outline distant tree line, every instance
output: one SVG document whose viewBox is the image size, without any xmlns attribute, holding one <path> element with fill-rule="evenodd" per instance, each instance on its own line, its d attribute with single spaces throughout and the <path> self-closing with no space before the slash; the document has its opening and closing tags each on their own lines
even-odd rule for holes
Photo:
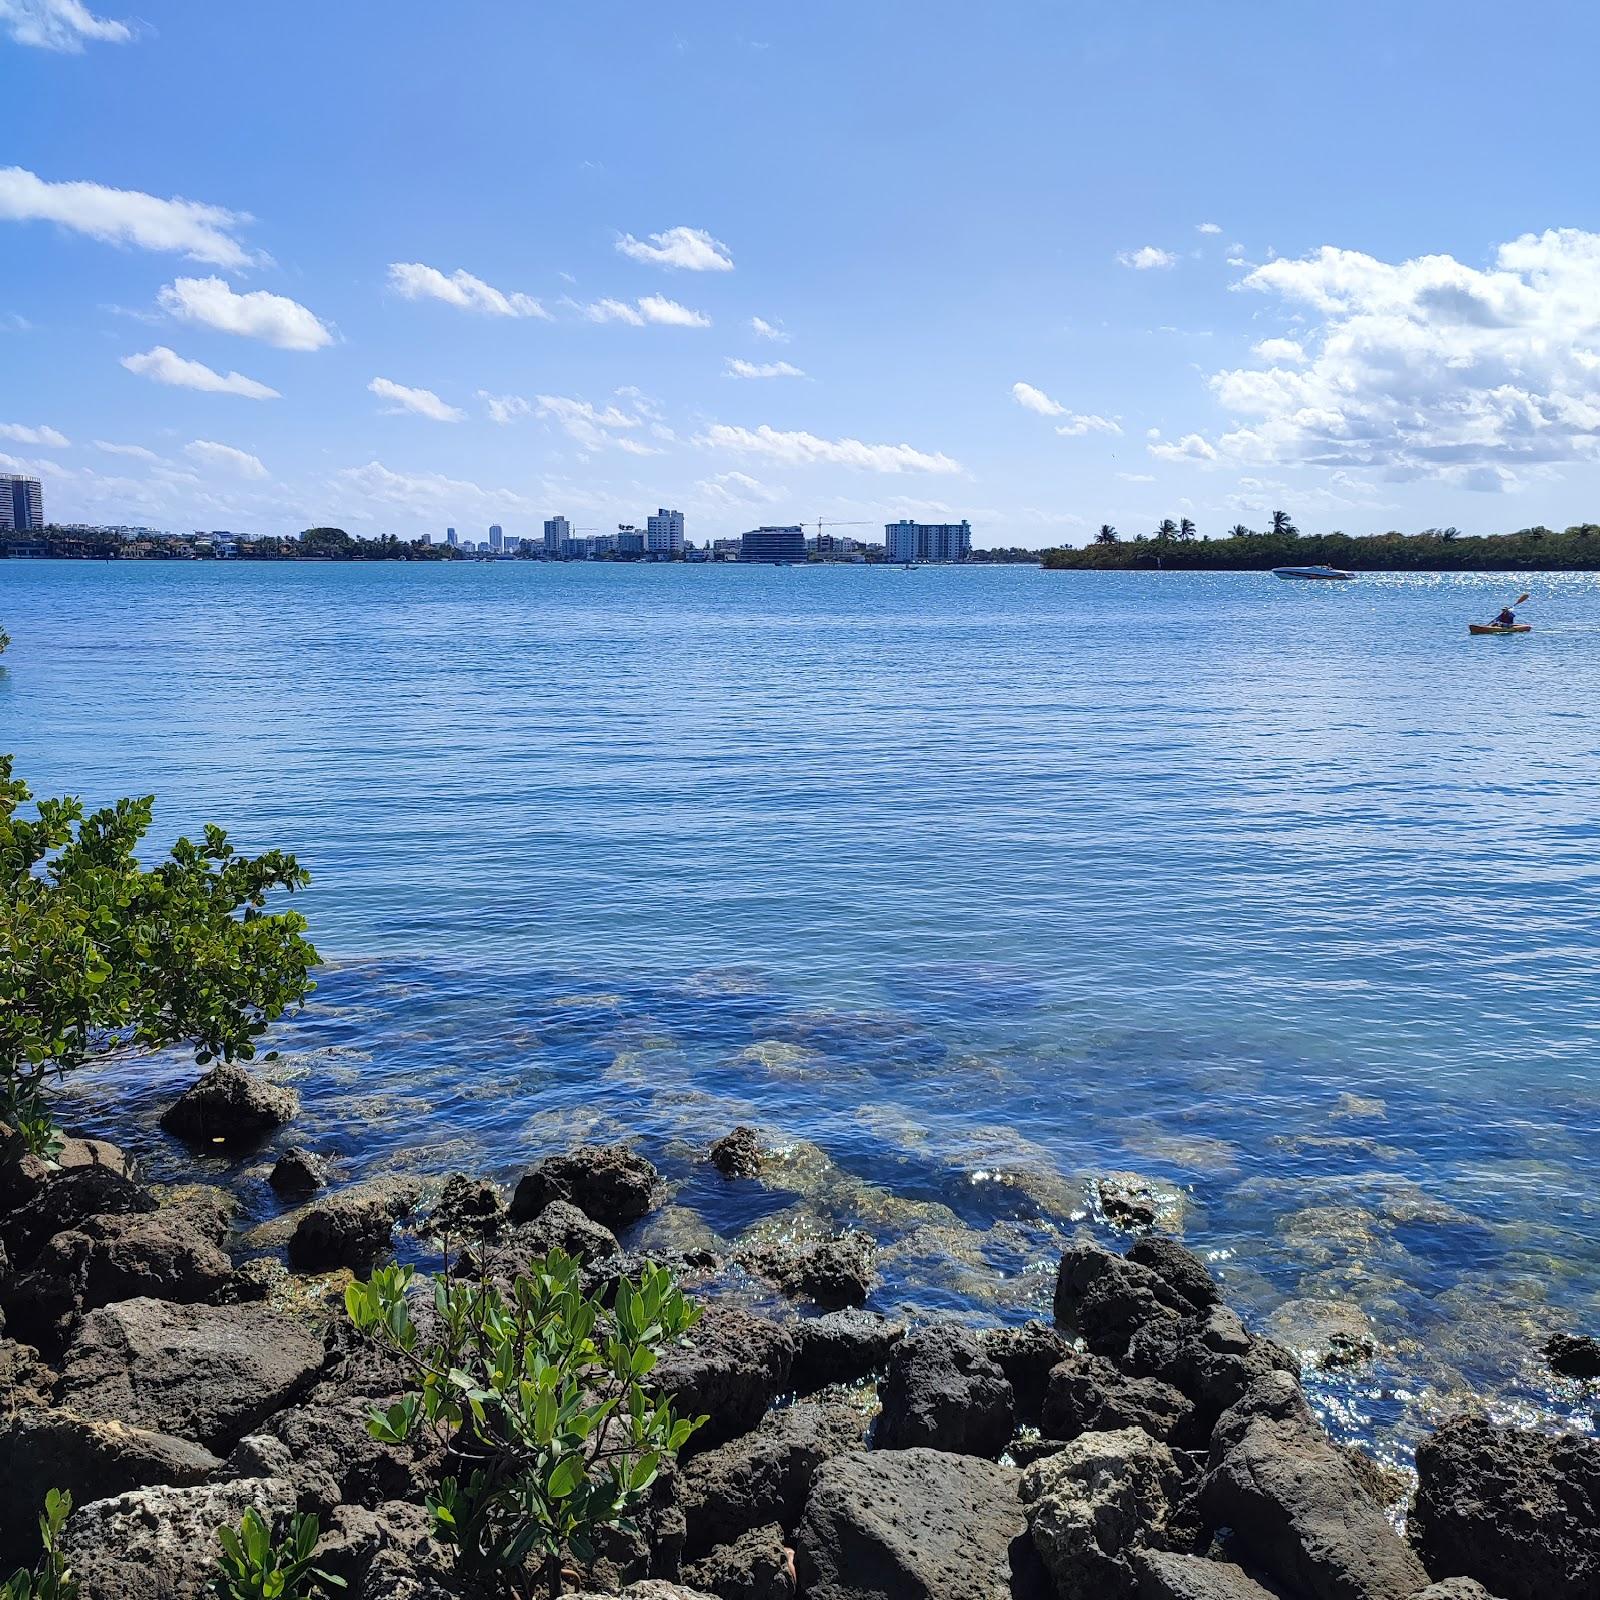
<svg viewBox="0 0 1600 1600">
<path fill-rule="evenodd" d="M 1286 565 L 1324 565 L 1359 570 L 1533 570 L 1600 569 L 1600 524 L 1573 525 L 1560 533 L 1540 525 L 1504 535 L 1467 536 L 1452 527 L 1427 529 L 1411 535 L 1394 532 L 1358 537 L 1339 532 L 1303 536 L 1285 511 L 1274 511 L 1268 529 L 1259 532 L 1237 523 L 1218 539 L 1199 535 L 1193 521 L 1165 519 L 1150 533 L 1124 538 L 1113 525 L 1103 524 L 1087 547 L 1046 550 L 1040 564 L 1048 570 L 1264 570 Z"/>
</svg>

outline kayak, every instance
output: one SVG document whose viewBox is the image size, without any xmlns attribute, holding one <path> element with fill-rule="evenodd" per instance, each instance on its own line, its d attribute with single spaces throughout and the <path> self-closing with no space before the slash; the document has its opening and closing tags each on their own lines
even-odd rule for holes
<svg viewBox="0 0 1600 1600">
<path fill-rule="evenodd" d="M 1531 625 L 1523 623 L 1508 626 L 1493 624 L 1468 624 L 1468 630 L 1470 635 L 1500 635 L 1523 634 L 1531 632 Z"/>
<path fill-rule="evenodd" d="M 1272 570 L 1275 577 L 1288 580 L 1308 580 L 1349 581 L 1354 579 L 1355 573 L 1326 566 L 1305 566 L 1301 567 L 1281 567 Z"/>
</svg>

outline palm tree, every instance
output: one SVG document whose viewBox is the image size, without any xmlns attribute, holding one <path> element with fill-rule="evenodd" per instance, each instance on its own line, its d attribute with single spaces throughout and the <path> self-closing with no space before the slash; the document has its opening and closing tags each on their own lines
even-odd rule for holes
<svg viewBox="0 0 1600 1600">
<path fill-rule="evenodd" d="M 1115 527 L 1109 524 L 1102 524 L 1096 536 L 1095 542 L 1100 545 L 1114 545 L 1120 543 L 1120 538 Z"/>
<path fill-rule="evenodd" d="M 1194 522 L 1186 517 L 1179 523 L 1178 535 L 1181 540 L 1190 541 L 1194 539 L 1197 531 Z"/>
<path fill-rule="evenodd" d="M 1171 518 L 1165 518 L 1158 526 L 1155 536 L 1159 542 L 1168 542 L 1175 538 L 1178 532 L 1178 526 Z"/>
<path fill-rule="evenodd" d="M 1287 511 L 1275 510 L 1271 517 L 1271 532 L 1274 536 L 1290 538 L 1298 536 L 1299 530 L 1293 523 Z"/>
<path fill-rule="evenodd" d="M 1253 537 L 1253 531 L 1241 523 L 1232 526 L 1228 531 L 1230 537 L 1236 538 Z"/>
</svg>

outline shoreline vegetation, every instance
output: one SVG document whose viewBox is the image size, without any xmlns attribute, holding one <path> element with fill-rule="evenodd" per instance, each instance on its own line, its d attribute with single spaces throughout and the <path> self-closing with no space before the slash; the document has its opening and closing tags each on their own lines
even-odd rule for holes
<svg viewBox="0 0 1600 1600">
<path fill-rule="evenodd" d="M 306 882 L 293 856 L 236 857 L 218 828 L 149 869 L 136 864 L 150 801 L 127 801 L 85 817 L 75 802 L 31 800 L 0 763 L 0 1078 L 16 1128 L 0 1126 L 0 1556 L 3 1600 L 498 1600 L 542 1600 L 576 1592 L 665 1600 L 1591 1600 L 1600 1592 L 1600 1439 L 1453 1416 L 1421 1442 L 1412 1475 L 1388 1468 L 1323 1426 L 1301 1384 L 1312 1370 L 1364 1369 L 1372 1344 L 1333 1333 L 1317 1349 L 1292 1349 L 1245 1326 L 1203 1259 L 1173 1237 L 1148 1196 L 1106 1201 L 1049 1263 L 1054 1295 L 1033 1321 L 987 1328 L 866 1309 L 880 1278 L 871 1227 L 641 1252 L 631 1243 L 672 1200 L 660 1171 L 636 1145 L 534 1142 L 513 1187 L 467 1171 L 428 1181 L 387 1175 L 334 1184 L 322 1153 L 295 1144 L 296 1091 L 244 1065 L 267 1023 L 305 998 L 315 957 L 298 914 L 266 907 Z M 193 1181 L 152 1187 L 115 1143 L 116 1108 L 90 1106 L 86 1137 L 55 1130 L 49 1091 L 59 1069 L 186 1044 L 203 1072 L 163 1113 L 160 1126 L 194 1154 Z M 783 1189 L 782 1132 L 741 1125 L 693 1153 L 713 1184 Z M 1600 1384 L 1600 1340 L 1556 1332 L 1544 1348 L 1550 1370 L 1581 1385 Z M 264 1184 L 277 1198 L 273 1245 L 235 1226 L 247 1191 Z M 202 1181 L 214 1155 L 236 1157 L 230 1188 Z"/>
</svg>

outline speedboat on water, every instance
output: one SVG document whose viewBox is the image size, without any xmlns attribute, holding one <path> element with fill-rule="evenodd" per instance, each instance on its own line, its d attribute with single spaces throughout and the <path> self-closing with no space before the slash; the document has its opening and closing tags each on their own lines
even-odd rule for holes
<svg viewBox="0 0 1600 1600">
<path fill-rule="evenodd" d="M 1352 572 L 1321 565 L 1311 566 L 1289 566 L 1272 569 L 1274 576 L 1281 579 L 1295 580 L 1351 581 L 1357 576 Z"/>
</svg>

